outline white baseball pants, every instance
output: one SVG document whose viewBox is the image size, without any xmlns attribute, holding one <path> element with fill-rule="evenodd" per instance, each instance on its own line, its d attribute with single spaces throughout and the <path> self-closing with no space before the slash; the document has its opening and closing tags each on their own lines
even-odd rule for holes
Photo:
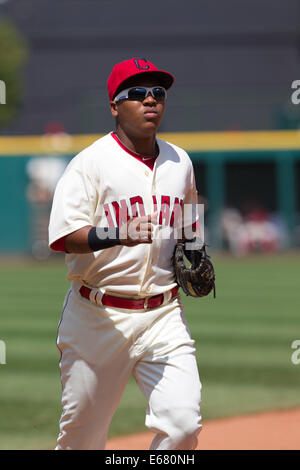
<svg viewBox="0 0 300 470">
<path fill-rule="evenodd" d="M 75 449 L 96 450 L 105 449 L 107 434 L 112 417 L 117 408 L 131 373 L 148 401 L 146 416 L 146 426 L 156 433 L 150 448 L 159 450 L 196 449 L 198 433 L 201 429 L 200 402 L 201 388 L 195 356 L 194 342 L 191 338 L 178 295 L 167 304 L 151 310 L 131 310 L 97 306 L 82 297 L 72 288 L 66 296 L 63 313 L 58 332 L 57 344 L 61 354 L 60 364 L 62 388 L 62 403 L 63 411 L 60 421 L 60 430 L 56 450 L 71 450 Z"/>
</svg>

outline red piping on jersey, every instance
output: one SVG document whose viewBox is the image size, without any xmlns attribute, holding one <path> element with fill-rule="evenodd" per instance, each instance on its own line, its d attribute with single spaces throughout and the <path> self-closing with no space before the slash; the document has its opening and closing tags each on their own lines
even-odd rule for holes
<svg viewBox="0 0 300 470">
<path fill-rule="evenodd" d="M 137 159 L 148 167 L 152 170 L 153 170 L 155 161 L 157 157 L 150 157 L 144 156 L 144 158 L 147 158 L 147 161 L 144 161 L 142 156 L 128 149 L 119 139 L 116 133 L 112 132 L 111 135 L 121 148 L 129 154 Z"/>
<path fill-rule="evenodd" d="M 52 243 L 50 246 L 52 250 L 57 251 L 66 252 L 65 243 L 66 236 L 65 236 L 61 238 Z"/>
</svg>

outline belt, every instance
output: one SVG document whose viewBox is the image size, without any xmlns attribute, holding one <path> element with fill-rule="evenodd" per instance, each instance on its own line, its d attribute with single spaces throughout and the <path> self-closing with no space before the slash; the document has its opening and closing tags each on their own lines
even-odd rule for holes
<svg viewBox="0 0 300 470">
<path fill-rule="evenodd" d="M 106 294 L 103 294 L 101 300 L 99 298 L 99 303 L 103 305 L 120 308 L 129 309 L 135 309 L 156 308 L 163 304 L 165 299 L 165 295 L 167 295 L 170 301 L 177 293 L 179 289 L 179 286 L 176 286 L 165 294 L 161 294 L 153 296 L 148 298 L 142 299 L 133 299 L 117 297 Z M 81 286 L 79 290 L 81 296 L 91 301 L 90 295 L 93 290 L 85 286 Z M 97 303 L 98 291 L 94 297 L 95 303 Z"/>
</svg>

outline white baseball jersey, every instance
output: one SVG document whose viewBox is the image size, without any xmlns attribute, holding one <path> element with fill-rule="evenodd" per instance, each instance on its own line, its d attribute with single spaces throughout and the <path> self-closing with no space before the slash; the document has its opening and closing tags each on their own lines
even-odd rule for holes
<svg viewBox="0 0 300 470">
<path fill-rule="evenodd" d="M 68 268 L 68 280 L 82 283 L 89 287 L 100 288 L 106 293 L 123 297 L 140 298 L 159 294 L 167 291 L 176 285 L 173 267 L 171 260 L 176 242 L 174 235 L 178 207 L 187 204 L 197 204 L 197 194 L 192 163 L 186 152 L 181 148 L 157 138 L 159 152 L 152 170 L 147 166 L 147 157 L 143 159 L 124 147 L 112 131 L 95 142 L 72 159 L 58 183 L 55 192 L 49 226 L 49 246 L 63 237 L 87 225 L 99 227 L 115 227 L 130 217 L 146 215 L 158 211 L 159 215 L 157 223 L 154 228 L 154 235 L 152 244 L 140 244 L 130 247 L 120 245 L 86 254 L 66 254 L 66 261 Z M 196 222 L 195 218 L 185 225 Z"/>
</svg>

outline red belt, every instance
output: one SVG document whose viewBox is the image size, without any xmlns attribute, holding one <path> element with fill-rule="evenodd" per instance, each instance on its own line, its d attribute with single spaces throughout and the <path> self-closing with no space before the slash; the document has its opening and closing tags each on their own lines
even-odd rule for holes
<svg viewBox="0 0 300 470">
<path fill-rule="evenodd" d="M 102 297 L 101 302 L 103 305 L 127 309 L 137 309 L 152 308 L 156 308 L 163 304 L 164 300 L 164 294 L 161 294 L 144 299 L 132 299 L 117 297 L 105 294 Z M 79 290 L 81 296 L 89 300 L 92 289 L 85 286 L 81 286 Z M 171 289 L 171 298 L 173 298 L 177 293 L 179 289 L 179 286 L 175 286 L 175 287 Z"/>
</svg>

